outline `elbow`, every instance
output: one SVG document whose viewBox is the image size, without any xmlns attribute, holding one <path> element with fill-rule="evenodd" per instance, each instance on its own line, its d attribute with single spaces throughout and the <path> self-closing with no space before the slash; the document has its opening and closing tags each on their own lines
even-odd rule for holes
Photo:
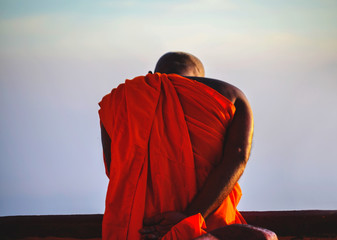
<svg viewBox="0 0 337 240">
<path fill-rule="evenodd" d="M 244 165 L 244 167 L 247 163 L 250 156 L 250 147 L 241 146 L 237 146 L 235 150 L 237 157 L 238 162 Z"/>
<path fill-rule="evenodd" d="M 246 136 L 246 141 L 243 141 L 235 146 L 234 148 L 237 156 L 240 162 L 244 164 L 246 164 L 248 161 L 250 156 L 252 144 L 253 134 L 253 127 L 252 127 L 247 137 Z"/>
</svg>

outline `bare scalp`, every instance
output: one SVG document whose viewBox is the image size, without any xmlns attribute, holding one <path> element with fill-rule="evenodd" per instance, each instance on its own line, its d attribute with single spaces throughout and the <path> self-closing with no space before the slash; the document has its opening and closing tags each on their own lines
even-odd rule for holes
<svg viewBox="0 0 337 240">
<path fill-rule="evenodd" d="M 155 72 L 164 73 L 168 74 L 173 73 L 184 76 L 202 83 L 214 89 L 231 101 L 234 104 L 239 99 L 244 102 L 248 102 L 244 94 L 239 89 L 232 85 L 223 81 L 217 80 L 218 79 L 205 78 L 205 72 L 204 67 L 202 63 L 198 58 L 193 55 L 189 53 L 181 52 L 169 52 L 161 56 L 157 63 L 155 68 Z"/>
<path fill-rule="evenodd" d="M 158 60 L 158 61 L 155 68 L 155 72 L 165 73 L 167 74 L 174 73 L 185 76 L 193 76 L 204 77 L 205 74 L 203 65 L 201 61 L 196 57 L 191 54 L 183 52 L 169 52 L 165 54 Z"/>
</svg>

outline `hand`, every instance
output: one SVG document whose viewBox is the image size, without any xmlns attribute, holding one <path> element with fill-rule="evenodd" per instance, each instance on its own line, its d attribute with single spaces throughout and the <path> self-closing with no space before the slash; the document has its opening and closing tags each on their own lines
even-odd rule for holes
<svg viewBox="0 0 337 240">
<path fill-rule="evenodd" d="M 164 236 L 167 232 L 169 232 L 172 227 L 187 217 L 187 216 L 182 213 L 178 212 L 172 212 L 167 212 L 159 214 L 147 219 L 144 219 L 143 224 L 143 228 L 139 231 L 142 235 L 142 239 L 146 240 L 147 239 L 159 239 Z"/>
</svg>

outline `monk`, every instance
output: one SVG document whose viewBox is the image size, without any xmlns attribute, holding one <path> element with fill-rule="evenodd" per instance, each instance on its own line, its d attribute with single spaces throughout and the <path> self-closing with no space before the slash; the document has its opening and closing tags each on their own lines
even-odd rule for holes
<svg viewBox="0 0 337 240">
<path fill-rule="evenodd" d="M 254 237 L 260 234 L 267 240 L 269 235 L 252 227 L 232 224 L 245 224 L 246 222 L 236 208 L 241 196 L 241 190 L 237 182 L 242 174 L 249 158 L 253 132 L 253 118 L 251 109 L 245 95 L 237 88 L 227 83 L 213 79 L 205 78 L 204 68 L 200 60 L 191 54 L 180 52 L 171 52 L 162 56 L 157 63 L 154 74 L 150 73 L 127 81 L 116 88 L 102 99 L 99 110 L 104 158 L 106 173 L 110 180 L 107 193 L 102 233 L 104 239 L 193 239 L 198 237 L 205 239 L 225 239 L 229 232 L 237 232 L 239 237 L 247 238 L 247 231 Z"/>
</svg>

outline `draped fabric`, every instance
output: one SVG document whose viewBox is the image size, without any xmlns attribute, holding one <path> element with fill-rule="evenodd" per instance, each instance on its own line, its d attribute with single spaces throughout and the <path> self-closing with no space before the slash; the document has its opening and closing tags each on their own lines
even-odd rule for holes
<svg viewBox="0 0 337 240">
<path fill-rule="evenodd" d="M 143 219 L 166 211 L 184 211 L 188 204 L 202 186 L 211 170 L 221 161 L 222 157 L 226 131 L 235 113 L 235 107 L 230 101 L 216 91 L 199 82 L 185 78 L 175 74 L 162 74 L 156 73 L 138 77 L 131 80 L 127 80 L 102 99 L 99 112 L 100 120 L 111 139 L 111 162 L 109 172 L 109 182 L 106 199 L 106 207 L 103 222 L 103 239 L 141 239 L 138 230 L 142 228 Z M 207 230 L 211 230 L 225 225 L 245 222 L 236 208 L 241 196 L 240 186 L 236 184 L 233 190 L 218 209 L 206 219 Z M 200 227 L 205 226 L 198 216 L 190 217 L 202 234 Z M 170 239 L 180 239 L 174 237 Z"/>
</svg>

